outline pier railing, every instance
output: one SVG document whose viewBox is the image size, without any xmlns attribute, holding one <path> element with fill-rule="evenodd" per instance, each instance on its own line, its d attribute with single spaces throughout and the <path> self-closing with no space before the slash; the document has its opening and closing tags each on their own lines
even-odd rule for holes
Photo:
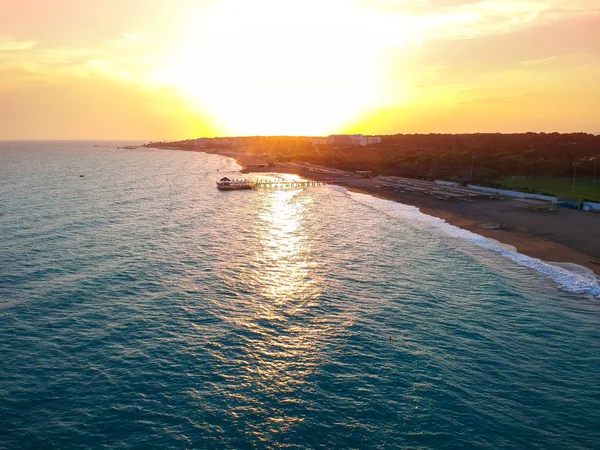
<svg viewBox="0 0 600 450">
<path fill-rule="evenodd" d="M 301 188 L 318 186 L 330 184 L 335 184 L 335 181 L 328 181 L 306 180 L 290 180 L 268 179 L 261 179 L 252 181 L 253 189 L 274 189 L 297 188 Z"/>
</svg>

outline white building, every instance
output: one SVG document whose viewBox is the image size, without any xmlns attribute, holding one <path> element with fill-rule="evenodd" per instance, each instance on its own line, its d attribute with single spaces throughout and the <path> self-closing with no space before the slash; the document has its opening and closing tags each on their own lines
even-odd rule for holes
<svg viewBox="0 0 600 450">
<path fill-rule="evenodd" d="M 369 137 L 363 138 L 364 143 L 363 144 L 361 140 L 361 145 L 363 146 L 375 144 L 381 144 L 382 140 L 381 137 L 373 136 L 374 137 Z"/>
<path fill-rule="evenodd" d="M 361 134 L 353 134 L 351 135 L 330 135 L 327 139 L 320 138 L 312 140 L 313 145 L 322 145 L 349 146 L 365 146 L 375 144 L 379 144 L 382 142 L 381 137 L 366 137 Z"/>
<path fill-rule="evenodd" d="M 234 147 L 238 146 L 238 141 L 232 139 L 222 138 L 197 138 L 194 145 L 197 148 L 203 148 L 213 146 Z"/>
</svg>

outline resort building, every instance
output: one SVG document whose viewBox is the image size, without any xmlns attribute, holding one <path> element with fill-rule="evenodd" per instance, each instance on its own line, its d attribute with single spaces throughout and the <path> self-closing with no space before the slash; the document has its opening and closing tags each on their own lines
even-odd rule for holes
<svg viewBox="0 0 600 450">
<path fill-rule="evenodd" d="M 368 137 L 364 136 L 361 134 L 353 134 L 351 135 L 330 135 L 327 139 L 321 138 L 312 140 L 313 145 L 330 145 L 343 147 L 360 146 L 364 146 L 376 144 L 381 144 L 381 137 L 372 136 Z"/>
<path fill-rule="evenodd" d="M 203 148 L 215 146 L 224 147 L 234 147 L 238 146 L 238 141 L 233 139 L 223 138 L 197 138 L 194 144 L 195 148 Z"/>
</svg>

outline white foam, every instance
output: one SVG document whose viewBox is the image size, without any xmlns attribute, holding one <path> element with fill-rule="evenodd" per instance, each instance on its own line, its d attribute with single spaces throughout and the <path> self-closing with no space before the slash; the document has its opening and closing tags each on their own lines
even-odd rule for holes
<svg viewBox="0 0 600 450">
<path fill-rule="evenodd" d="M 519 265 L 533 269 L 542 275 L 554 281 L 565 291 L 578 294 L 588 294 L 600 298 L 600 284 L 597 276 L 590 270 L 574 264 L 564 263 L 550 263 L 518 253 L 515 248 L 464 229 L 449 224 L 443 219 L 424 214 L 416 207 L 364 194 L 352 192 L 340 187 L 333 188 L 346 192 L 354 199 L 392 217 L 408 219 L 413 223 L 425 225 L 430 229 L 434 229 L 448 236 L 461 239 L 475 245 L 492 251 L 510 259 Z"/>
<path fill-rule="evenodd" d="M 583 277 L 588 278 L 593 280 L 597 280 L 597 277 L 593 270 L 583 266 L 577 264 L 565 262 L 547 262 L 547 264 L 566 270 L 570 272 L 575 273 Z"/>
<path fill-rule="evenodd" d="M 499 248 L 501 248 L 507 251 L 516 252 L 518 252 L 517 251 L 516 247 L 509 244 L 506 244 L 491 238 L 487 237 L 486 239 L 495 246 Z"/>
</svg>

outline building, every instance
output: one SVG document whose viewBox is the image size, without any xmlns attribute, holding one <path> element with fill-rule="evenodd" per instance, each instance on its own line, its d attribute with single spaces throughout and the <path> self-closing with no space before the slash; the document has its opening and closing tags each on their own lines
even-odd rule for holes
<svg viewBox="0 0 600 450">
<path fill-rule="evenodd" d="M 330 135 L 327 140 L 328 145 L 341 146 L 352 146 L 353 142 L 352 135 Z"/>
<path fill-rule="evenodd" d="M 315 139 L 311 142 L 315 145 L 329 145 L 341 147 L 360 146 L 364 146 L 376 144 L 381 144 L 381 137 L 366 137 L 361 134 L 353 134 L 351 135 L 331 135 L 326 139 Z"/>
<path fill-rule="evenodd" d="M 203 148 L 216 146 L 221 147 L 234 147 L 238 146 L 239 142 L 235 140 L 226 138 L 197 138 L 194 143 L 195 148 Z"/>
<path fill-rule="evenodd" d="M 365 143 L 360 145 L 367 146 L 365 145 L 381 144 L 382 140 L 382 138 L 380 137 L 375 136 L 371 137 L 368 137 L 364 138 Z"/>
</svg>

